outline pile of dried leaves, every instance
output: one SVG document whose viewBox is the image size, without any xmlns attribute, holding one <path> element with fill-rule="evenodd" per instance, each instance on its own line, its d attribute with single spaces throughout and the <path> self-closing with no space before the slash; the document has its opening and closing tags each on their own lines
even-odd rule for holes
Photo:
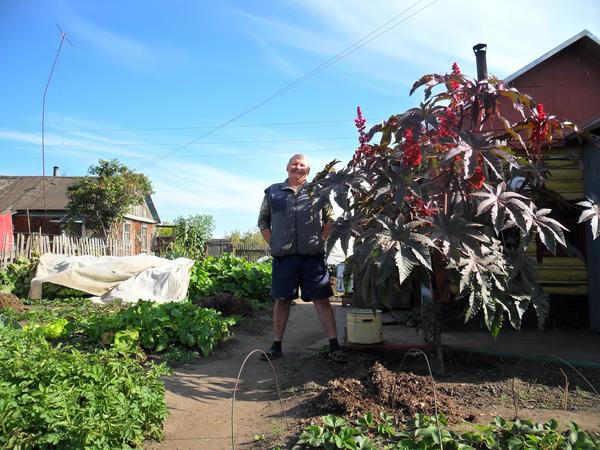
<svg viewBox="0 0 600 450">
<path fill-rule="evenodd" d="M 25 307 L 21 301 L 14 294 L 8 293 L 0 293 L 0 309 L 7 308 L 13 309 L 17 311 L 22 311 Z"/>
<path fill-rule="evenodd" d="M 311 409 L 316 415 L 325 414 L 334 414 L 355 418 L 369 411 L 376 413 L 384 411 L 395 416 L 400 421 L 411 419 L 417 412 L 431 415 L 435 414 L 434 401 L 434 389 L 430 378 L 406 372 L 393 373 L 377 361 L 362 379 L 348 378 L 337 378 L 329 381 L 327 385 L 311 402 Z M 437 408 L 451 421 L 460 419 L 463 415 L 461 409 L 451 397 L 436 391 Z"/>
</svg>

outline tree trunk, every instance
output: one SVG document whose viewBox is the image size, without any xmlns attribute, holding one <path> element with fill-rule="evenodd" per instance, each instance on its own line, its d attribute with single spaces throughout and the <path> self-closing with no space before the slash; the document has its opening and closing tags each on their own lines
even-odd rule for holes
<svg viewBox="0 0 600 450">
<path fill-rule="evenodd" d="M 431 276 L 432 295 L 431 314 L 431 324 L 432 342 L 434 349 L 434 354 L 435 358 L 433 366 L 433 370 L 438 374 L 443 375 L 445 371 L 442 342 L 442 320 L 441 311 L 442 303 L 449 301 L 450 295 L 448 274 L 442 255 L 433 255 L 432 262 L 432 266 L 433 272 Z"/>
</svg>

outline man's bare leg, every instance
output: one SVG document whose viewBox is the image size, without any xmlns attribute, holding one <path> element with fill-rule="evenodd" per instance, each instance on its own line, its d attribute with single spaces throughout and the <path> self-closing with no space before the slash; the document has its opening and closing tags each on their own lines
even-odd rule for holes
<svg viewBox="0 0 600 450">
<path fill-rule="evenodd" d="M 273 313 L 273 325 L 274 341 L 282 341 L 286 326 L 289 318 L 290 310 L 291 305 L 292 301 L 279 299 L 275 301 Z"/>
<path fill-rule="evenodd" d="M 324 329 L 328 339 L 332 339 L 337 338 L 337 334 L 336 323 L 334 312 L 329 299 L 314 299 L 313 302 L 319 318 Z"/>
<path fill-rule="evenodd" d="M 344 363 L 348 362 L 348 355 L 342 351 L 337 338 L 337 332 L 335 315 L 329 299 L 320 299 L 316 300 L 313 300 L 317 313 L 329 340 L 329 352 L 328 356 L 330 360 L 339 363 Z"/>
<path fill-rule="evenodd" d="M 275 301 L 273 312 L 273 319 L 272 317 L 274 339 L 270 348 L 264 351 L 268 355 L 261 354 L 259 358 L 263 360 L 270 359 L 275 359 L 282 356 L 282 340 L 288 320 L 292 301 L 279 299 Z"/>
</svg>

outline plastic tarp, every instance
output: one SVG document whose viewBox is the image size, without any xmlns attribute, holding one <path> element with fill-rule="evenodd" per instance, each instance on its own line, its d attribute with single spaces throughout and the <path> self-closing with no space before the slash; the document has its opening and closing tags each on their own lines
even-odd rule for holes
<svg viewBox="0 0 600 450">
<path fill-rule="evenodd" d="M 29 293 L 29 298 L 41 298 L 43 283 L 51 283 L 79 290 L 99 297 L 96 301 L 109 302 L 119 299 L 128 302 L 134 302 L 140 299 L 151 300 L 158 302 L 181 301 L 186 297 L 190 278 L 190 271 L 195 261 L 185 258 L 170 260 L 154 256 L 143 255 L 119 257 L 115 256 L 75 256 L 48 254 L 41 255 L 35 276 L 32 280 Z"/>
</svg>

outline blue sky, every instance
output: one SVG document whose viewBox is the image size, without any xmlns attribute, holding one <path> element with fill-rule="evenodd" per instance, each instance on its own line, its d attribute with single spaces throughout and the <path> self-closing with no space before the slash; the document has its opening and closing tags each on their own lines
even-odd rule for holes
<svg viewBox="0 0 600 450">
<path fill-rule="evenodd" d="M 447 72 L 456 60 L 466 74 L 476 75 L 472 46 L 482 41 L 488 45 L 488 72 L 504 78 L 584 29 L 600 37 L 600 4 L 596 1 L 540 1 L 372 0 L 170 1 L 101 1 L 0 0 L 0 175 L 42 175 L 41 132 L 42 95 L 60 40 L 59 24 L 73 44 L 64 44 L 45 101 L 46 174 L 58 165 L 60 175 L 81 176 L 100 159 L 116 158 L 149 176 L 155 189 L 154 200 L 163 221 L 193 214 L 212 214 L 216 223 L 216 238 L 233 229 L 247 230 L 254 227 L 264 187 L 285 178 L 286 162 L 292 153 L 304 153 L 310 158 L 314 174 L 330 159 L 348 160 L 356 149 L 357 136 L 353 121 L 359 104 L 369 126 L 419 103 L 419 95 L 407 96 L 412 83 L 425 73 Z M 201 137 L 307 74 L 399 14 L 388 32 L 223 128 Z"/>
</svg>

